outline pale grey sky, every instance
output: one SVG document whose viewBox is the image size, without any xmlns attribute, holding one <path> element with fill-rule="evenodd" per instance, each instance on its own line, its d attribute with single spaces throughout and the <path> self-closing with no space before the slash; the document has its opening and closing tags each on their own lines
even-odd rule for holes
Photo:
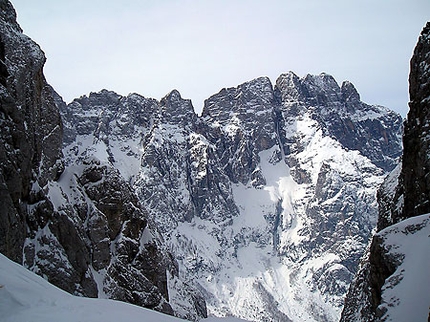
<svg viewBox="0 0 430 322">
<path fill-rule="evenodd" d="M 184 98 L 191 98 L 196 111 L 200 113 L 204 100 L 224 87 L 231 87 L 260 76 L 269 76 L 273 83 L 280 74 L 291 70 L 300 76 L 325 72 L 334 76 L 339 84 L 345 79 L 354 83 L 365 102 L 387 106 L 405 116 L 407 112 L 409 61 L 421 29 L 430 18 L 430 1 L 426 0 L 247 0 L 134 0 L 122 1 L 100 0 L 11 0 L 18 14 L 18 21 L 26 33 L 41 46 L 47 57 L 45 72 L 48 81 L 67 102 L 82 95 L 105 88 L 126 95 L 131 92 L 136 92 L 146 97 L 161 98 L 173 89 L 178 89 Z"/>
</svg>

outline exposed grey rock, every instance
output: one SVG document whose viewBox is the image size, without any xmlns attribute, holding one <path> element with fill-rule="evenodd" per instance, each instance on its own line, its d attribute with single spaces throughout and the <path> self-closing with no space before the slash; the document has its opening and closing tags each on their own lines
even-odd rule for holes
<svg viewBox="0 0 430 322">
<path fill-rule="evenodd" d="M 204 276 L 216 276 L 228 265 L 237 265 L 237 254 L 254 243 L 262 249 L 268 249 L 280 260 L 296 266 L 294 273 L 298 281 L 304 273 L 300 268 L 304 262 L 333 253 L 338 259 L 326 263 L 306 276 L 310 291 L 322 295 L 328 306 L 339 308 L 376 221 L 376 185 L 385 173 L 384 167 L 395 163 L 394 155 L 401 149 L 399 132 L 401 128 L 400 117 L 381 107 L 369 106 L 359 101 L 359 96 L 352 84 L 345 82 L 340 88 L 332 77 L 325 74 L 300 78 L 291 73 L 280 76 L 274 88 L 268 78 L 260 78 L 229 89 L 224 89 L 207 100 L 201 117 L 196 117 L 189 100 L 182 99 L 178 91 L 173 91 L 159 102 L 141 97 L 135 94 L 125 97 L 106 91 L 79 98 L 64 108 L 65 129 L 76 136 L 64 144 L 71 165 L 92 155 L 100 156 L 103 162 L 119 169 L 121 174 L 136 190 L 138 197 L 149 213 L 148 220 L 161 231 L 164 246 L 172 255 L 168 278 L 170 287 L 169 300 L 178 315 L 194 321 L 222 304 L 207 288 Z M 266 225 L 257 229 L 245 225 L 237 229 L 245 205 L 233 192 L 239 188 L 267 191 L 270 178 L 263 168 L 266 163 L 273 168 L 287 164 L 294 180 L 306 190 L 303 197 L 293 201 L 294 213 L 286 215 L 283 200 L 279 200 L 271 211 L 263 210 Z M 389 134 L 386 147 L 376 152 L 373 165 L 370 159 L 369 146 L 364 145 L 354 152 L 347 139 L 342 143 L 338 136 L 344 137 L 347 132 L 335 129 L 346 124 L 363 140 L 361 135 L 376 136 L 382 142 L 381 133 L 371 132 L 375 124 Z M 322 156 L 323 162 L 312 165 L 313 153 L 326 155 L 324 150 L 312 150 L 309 146 L 324 138 L 328 149 L 335 149 L 337 154 Z M 310 300 L 306 309 L 314 319 L 333 320 L 332 314 Z M 301 239 L 300 243 L 291 242 L 283 236 L 289 234 L 296 217 L 303 221 L 303 228 L 297 232 Z M 259 301 L 269 301 L 267 284 L 249 290 Z M 97 228 L 102 219 L 96 215 L 93 239 L 107 238 L 108 232 Z M 215 244 L 203 249 L 204 242 L 188 234 L 196 229 Z M 99 174 L 88 170 L 82 183 L 86 185 L 100 180 Z M 269 314 L 286 314 L 267 302 Z M 244 317 L 264 320 L 264 316 L 250 311 Z M 97 252 L 103 259 L 108 247 L 101 243 Z M 105 267 L 106 262 L 98 258 L 97 267 Z M 343 155 L 347 156 L 344 162 L 336 158 Z M 377 160 L 385 160 L 384 166 Z"/>
<path fill-rule="evenodd" d="M 102 164 L 98 159 L 85 159 L 83 164 L 68 167 L 58 183 L 52 183 L 48 191 L 55 208 L 47 225 L 38 229 L 34 237 L 26 239 L 24 265 L 36 272 L 44 275 L 53 283 L 74 294 L 91 297 L 104 296 L 173 314 L 168 299 L 166 268 L 167 264 L 165 254 L 160 251 L 156 241 L 146 236 L 151 234 L 147 225 L 147 216 L 133 192 L 118 171 L 107 164 Z M 63 268 L 54 274 L 53 269 Z M 97 280 L 93 274 L 98 274 Z"/>
<path fill-rule="evenodd" d="M 271 147 L 276 143 L 276 136 L 275 107 L 277 106 L 272 85 L 268 77 L 261 77 L 243 84 L 235 88 L 224 89 L 206 100 L 202 113 L 203 120 L 212 126 L 216 132 L 217 128 L 223 128 L 223 133 L 217 137 L 213 137 L 211 141 L 216 147 L 221 162 L 226 173 L 233 182 L 247 183 L 256 169 L 259 160 L 258 153 Z"/>
<path fill-rule="evenodd" d="M 371 106 L 360 101 L 359 95 L 353 84 L 345 80 L 340 88 L 333 77 L 324 73 L 318 76 L 308 75 L 302 79 L 291 72 L 278 77 L 275 90 L 284 104 L 288 106 L 288 111 L 284 111 L 287 119 L 307 109 L 311 114 L 313 119 L 318 121 L 327 135 L 334 137 L 345 147 L 351 150 L 357 150 L 372 161 L 376 165 L 389 172 L 395 167 L 402 152 L 402 147 L 399 143 L 402 130 L 402 119 L 399 115 L 380 106 Z M 289 149 L 300 143 L 296 142 L 293 144 L 285 142 L 285 148 L 288 154 Z"/>
</svg>

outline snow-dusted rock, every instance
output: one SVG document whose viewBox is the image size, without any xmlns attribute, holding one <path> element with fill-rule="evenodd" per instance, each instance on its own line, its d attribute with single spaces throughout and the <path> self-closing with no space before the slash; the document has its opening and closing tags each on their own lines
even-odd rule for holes
<svg viewBox="0 0 430 322">
<path fill-rule="evenodd" d="M 140 201 L 149 214 L 149 220 L 161 233 L 163 247 L 173 256 L 175 264 L 168 271 L 169 302 L 178 315 L 193 320 L 208 313 L 219 316 L 232 315 L 253 320 L 273 319 L 336 320 L 343 305 L 343 299 L 376 221 L 376 190 L 401 148 L 400 136 L 401 118 L 384 108 L 362 104 L 353 85 L 347 82 L 341 87 L 327 74 L 300 78 L 291 73 L 280 76 L 274 87 L 268 78 L 259 78 L 230 89 L 224 89 L 207 100 L 201 118 L 195 115 L 189 102 L 174 90 L 159 102 L 132 95 L 124 98 L 107 90 L 77 99 L 64 109 L 65 133 L 77 133 L 76 138 L 66 142 L 64 151 L 70 164 L 92 155 L 117 168 L 135 190 Z M 380 148 L 369 151 L 370 145 L 351 143 L 350 134 L 355 135 L 354 142 L 365 142 L 363 136 L 377 140 Z M 129 131 L 121 132 L 117 119 L 127 119 Z M 134 114 L 122 106 L 134 96 Z M 383 130 L 374 132 L 375 127 Z"/>
<path fill-rule="evenodd" d="M 44 225 L 40 225 L 34 234 L 26 239 L 23 251 L 24 255 L 24 266 L 44 276 L 54 284 L 74 294 L 85 296 L 117 299 L 168 313 L 172 313 L 168 302 L 166 266 L 167 262 L 165 254 L 161 252 L 147 224 L 147 216 L 136 197 L 117 169 L 94 158 L 84 160 L 82 164 L 69 165 L 57 182 L 49 182 L 47 196 L 53 207 L 51 217 Z"/>
<path fill-rule="evenodd" d="M 2 162 L 0 182 L 4 207 L 0 208 L 1 251 L 26 266 L 71 293 L 118 299 L 196 320 L 207 316 L 233 316 L 255 321 L 334 321 L 338 319 L 344 296 L 376 222 L 376 191 L 387 171 L 394 168 L 401 150 L 401 117 L 385 108 L 363 104 L 352 83 L 344 82 L 340 87 L 332 76 L 325 74 L 300 77 L 291 72 L 281 75 L 273 86 L 268 78 L 262 77 L 219 92 L 206 100 L 202 116 L 196 115 L 190 102 L 174 90 L 159 101 L 134 94 L 125 97 L 106 90 L 78 98 L 68 105 L 45 83 L 41 69 L 45 58 L 39 48 L 21 33 L 9 1 L 0 1 L 1 11 L 0 83 L 2 106 L 0 155 Z"/>
</svg>

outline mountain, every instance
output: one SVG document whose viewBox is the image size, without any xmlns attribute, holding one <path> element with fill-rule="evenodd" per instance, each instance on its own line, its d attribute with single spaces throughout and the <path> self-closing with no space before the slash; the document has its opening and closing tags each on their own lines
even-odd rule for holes
<svg viewBox="0 0 430 322">
<path fill-rule="evenodd" d="M 298 76 L 291 72 L 280 75 L 274 84 L 266 77 L 260 77 L 235 87 L 224 89 L 207 99 L 201 116 L 195 113 L 191 102 L 174 89 L 160 101 L 133 93 L 125 96 L 106 90 L 80 97 L 67 105 L 43 78 L 44 55 L 38 46 L 21 32 L 11 3 L 1 0 L 0 39 L 1 163 L 0 226 L 0 252 L 68 292 L 80 296 L 116 299 L 195 321 L 209 316 L 236 317 L 252 321 L 337 321 L 341 312 L 344 298 L 377 222 L 377 190 L 387 173 L 396 168 L 402 149 L 401 135 L 403 130 L 402 117 L 386 108 L 363 103 L 354 85 L 346 81 L 340 85 L 328 74 Z"/>
<path fill-rule="evenodd" d="M 0 134 L 1 138 L 0 151 L 0 179 L 2 208 L 0 206 L 0 251 L 18 262 L 22 262 L 22 246 L 26 237 L 27 226 L 26 221 L 31 225 L 37 224 L 37 220 L 43 221 L 46 214 L 42 214 L 45 203 L 43 194 L 32 193 L 33 187 L 46 185 L 48 181 L 57 179 L 64 168 L 62 161 L 62 125 L 58 109 L 53 99 L 53 90 L 47 83 L 43 75 L 44 55 L 39 46 L 25 36 L 16 21 L 16 14 L 9 1 L 0 1 L 0 83 L 1 121 Z M 40 204 L 40 216 L 36 218 L 28 218 L 27 212 L 28 204 Z"/>
<path fill-rule="evenodd" d="M 396 166 L 396 159 L 401 153 L 402 120 L 398 115 L 380 106 L 370 106 L 361 102 L 353 85 L 346 81 L 340 87 L 332 76 L 325 74 L 300 78 L 291 72 L 280 76 L 274 87 L 268 78 L 262 77 L 232 88 L 222 90 L 208 99 L 200 117 L 195 114 L 191 103 L 174 90 L 159 102 L 134 94 L 124 97 L 106 90 L 76 99 L 61 109 L 64 122 L 66 164 L 74 165 L 92 157 L 119 170 L 126 182 L 130 183 L 160 234 L 164 249 L 175 259 L 175 269 L 168 272 L 169 303 L 180 316 L 196 320 L 206 305 L 208 314 L 222 316 L 232 315 L 252 320 L 337 320 L 342 306 L 344 297 L 377 219 L 376 191 L 386 172 Z"/>
<path fill-rule="evenodd" d="M 379 212 L 378 231 L 372 240 L 368 251 L 347 295 L 341 321 L 423 321 L 429 318 L 430 293 L 427 286 L 430 282 L 428 272 L 430 265 L 429 239 L 430 233 L 430 210 L 429 206 L 430 194 L 429 174 L 430 159 L 429 139 L 428 135 L 430 120 L 429 108 L 430 96 L 429 68 L 430 64 L 430 23 L 428 22 L 421 33 L 412 58 L 409 78 L 410 108 L 405 125 L 403 140 L 404 150 L 401 163 L 387 178 L 378 193 Z"/>
</svg>

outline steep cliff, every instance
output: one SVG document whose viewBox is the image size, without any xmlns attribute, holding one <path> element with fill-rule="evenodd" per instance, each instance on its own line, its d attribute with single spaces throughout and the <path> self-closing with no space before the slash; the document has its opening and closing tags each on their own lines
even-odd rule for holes
<svg viewBox="0 0 430 322">
<path fill-rule="evenodd" d="M 429 83 L 430 49 L 430 23 L 426 24 L 420 36 L 412 57 L 409 80 L 410 108 L 405 125 L 403 140 L 404 150 L 401 163 L 385 180 L 378 193 L 379 212 L 378 233 L 373 237 L 369 250 L 364 259 L 347 295 L 341 321 L 396 321 L 411 320 L 415 321 L 427 319 L 429 313 L 430 293 L 425 285 L 428 285 L 428 268 L 430 264 L 430 253 L 428 249 L 428 239 L 430 235 L 429 208 L 430 199 L 429 162 L 430 151 L 429 146 L 430 139 L 428 135 L 430 119 L 429 109 L 430 91 Z"/>
<path fill-rule="evenodd" d="M 404 199 L 404 207 L 400 218 L 393 218 L 394 223 L 402 219 L 430 212 L 430 143 L 429 131 L 430 129 L 430 23 L 428 23 L 423 30 L 416 46 L 414 52 L 410 65 L 409 88 L 410 101 L 409 106 L 410 108 L 405 126 L 404 143 L 404 153 L 400 183 L 403 187 Z"/>
<path fill-rule="evenodd" d="M 62 125 L 58 109 L 55 103 L 53 90 L 47 83 L 43 75 L 44 55 L 40 48 L 32 40 L 25 36 L 16 21 L 16 14 L 10 2 L 1 0 L 0 5 L 0 104 L 1 112 L 0 141 L 0 179 L 1 193 L 0 197 L 2 206 L 0 210 L 0 252 L 21 263 L 22 255 L 22 249 L 28 228 L 32 229 L 38 225 L 38 220 L 43 221 L 50 217 L 50 210 L 52 206 L 43 191 L 36 192 L 34 187 L 45 187 L 48 181 L 58 178 L 63 170 L 62 155 Z M 29 208 L 36 208 L 36 218 L 30 214 Z"/>
</svg>

